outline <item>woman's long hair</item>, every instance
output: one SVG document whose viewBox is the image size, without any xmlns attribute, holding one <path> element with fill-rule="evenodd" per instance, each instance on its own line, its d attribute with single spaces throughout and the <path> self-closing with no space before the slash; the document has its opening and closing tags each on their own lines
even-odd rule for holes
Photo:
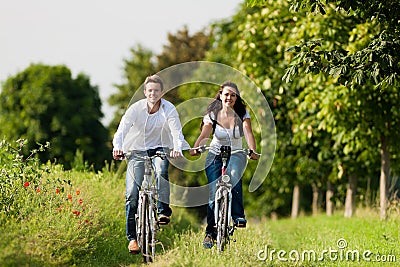
<svg viewBox="0 0 400 267">
<path fill-rule="evenodd" d="M 222 101 L 220 97 L 220 96 L 222 92 L 223 88 L 227 86 L 235 89 L 237 98 L 233 107 L 235 113 L 235 117 L 234 130 L 238 125 L 239 127 L 240 136 L 244 136 L 243 129 L 243 119 L 246 113 L 246 106 L 243 100 L 240 96 L 238 88 L 236 84 L 232 82 L 228 81 L 226 81 L 221 85 L 220 89 L 214 99 L 209 105 L 207 108 L 207 110 L 206 114 L 209 114 L 211 119 L 212 118 L 210 114 L 214 114 L 214 120 L 217 120 L 217 115 L 220 110 L 222 110 Z M 201 124 L 201 128 L 202 128 L 204 124 L 202 120 Z M 235 131 L 233 131 L 234 137 L 236 137 L 235 135 Z"/>
</svg>

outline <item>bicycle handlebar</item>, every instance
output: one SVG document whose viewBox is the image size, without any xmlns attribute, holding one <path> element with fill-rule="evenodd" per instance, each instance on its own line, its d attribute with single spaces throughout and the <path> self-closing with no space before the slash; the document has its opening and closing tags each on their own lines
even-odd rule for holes
<svg viewBox="0 0 400 267">
<path fill-rule="evenodd" d="M 253 154 L 260 156 L 262 154 L 259 154 L 256 152 L 250 149 L 245 148 L 243 149 L 239 149 L 231 151 L 231 154 L 233 154 L 241 152 L 245 152 L 248 158 L 249 157 Z M 211 150 L 209 149 L 212 147 L 204 145 L 202 146 L 191 148 L 195 150 L 199 153 L 203 153 L 207 150 Z"/>
<path fill-rule="evenodd" d="M 136 154 L 135 153 L 135 157 L 140 158 L 138 159 L 148 160 L 155 159 L 153 158 L 160 157 L 161 159 L 165 159 L 168 155 L 168 153 L 161 151 L 156 151 L 156 154 L 152 156 L 143 156 Z M 128 158 L 134 153 L 130 151 L 131 152 L 124 153 L 123 156 L 124 158 Z"/>
</svg>

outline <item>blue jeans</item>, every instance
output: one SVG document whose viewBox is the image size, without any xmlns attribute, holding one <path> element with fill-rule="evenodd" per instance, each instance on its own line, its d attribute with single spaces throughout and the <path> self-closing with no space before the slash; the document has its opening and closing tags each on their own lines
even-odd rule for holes
<svg viewBox="0 0 400 267">
<path fill-rule="evenodd" d="M 231 155 L 227 162 L 227 167 L 226 174 L 230 175 L 232 187 L 232 199 L 231 214 L 233 219 L 241 218 L 245 218 L 243 202 L 242 189 L 242 180 L 241 178 L 243 174 L 247 164 L 247 156 L 243 153 L 236 153 Z M 210 189 L 207 211 L 207 222 L 206 233 L 212 235 L 215 239 L 215 233 L 214 202 L 215 198 L 216 184 L 222 173 L 222 160 L 220 156 L 209 152 L 206 158 L 206 168 L 205 170 L 208 180 L 209 191 Z"/>
<path fill-rule="evenodd" d="M 137 239 L 135 214 L 137 213 L 139 192 L 144 176 L 145 167 L 143 159 L 135 157 L 135 155 L 146 156 L 151 156 L 155 155 L 156 151 L 163 151 L 163 148 L 158 148 L 156 149 L 152 149 L 145 151 L 135 151 L 132 156 L 128 159 L 128 163 L 126 175 L 126 234 L 129 241 Z M 157 182 L 158 194 L 158 201 L 157 205 L 158 209 L 158 214 L 163 214 L 169 216 L 173 213 L 169 205 L 170 189 L 169 184 L 168 171 L 169 161 L 166 159 L 162 160 L 161 158 L 157 157 L 152 160 L 152 163 Z"/>
</svg>

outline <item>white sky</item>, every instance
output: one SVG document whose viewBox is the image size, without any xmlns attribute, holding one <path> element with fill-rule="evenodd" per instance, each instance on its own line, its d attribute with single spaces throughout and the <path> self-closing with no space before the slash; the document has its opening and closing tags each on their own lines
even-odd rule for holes
<svg viewBox="0 0 400 267">
<path fill-rule="evenodd" d="M 163 45 L 167 44 L 167 33 L 174 33 L 187 25 L 191 35 L 215 21 L 228 18 L 236 12 L 242 0 L 161 0 L 155 1 L 139 0 L 0 0 L 0 82 L 4 82 L 8 77 L 22 71 L 32 63 L 41 63 L 51 65 L 65 64 L 72 72 L 74 77 L 78 73 L 82 72 L 89 76 L 92 84 L 98 86 L 103 105 L 104 121 L 107 125 L 113 114 L 107 103 L 108 96 L 116 91 L 112 84 L 122 82 L 122 75 L 123 59 L 130 56 L 130 48 L 137 44 L 141 44 L 145 47 L 157 53 L 161 52 Z"/>
</svg>

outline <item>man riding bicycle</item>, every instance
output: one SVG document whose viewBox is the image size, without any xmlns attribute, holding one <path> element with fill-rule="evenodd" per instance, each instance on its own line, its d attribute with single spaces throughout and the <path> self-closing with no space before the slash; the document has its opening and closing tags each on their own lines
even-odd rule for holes
<svg viewBox="0 0 400 267">
<path fill-rule="evenodd" d="M 113 139 L 113 158 L 117 160 L 123 159 L 124 153 L 133 152 L 128 159 L 126 178 L 126 234 L 129 242 L 128 249 L 130 253 L 135 254 L 140 252 L 137 239 L 135 215 L 137 211 L 139 190 L 143 180 L 144 174 L 144 160 L 140 157 L 134 155 L 149 156 L 153 156 L 159 151 L 170 151 L 170 157 L 174 158 L 182 156 L 182 150 L 190 148 L 183 136 L 179 116 L 173 104 L 162 98 L 164 87 L 162 79 L 157 75 L 153 75 L 147 77 L 144 83 L 144 93 L 146 98 L 136 102 L 129 107 L 122 118 Z M 167 158 L 163 159 L 158 157 L 153 159 L 153 166 L 156 177 L 159 196 L 158 202 L 159 224 L 164 225 L 169 223 L 172 211 L 169 205 L 170 190 L 169 185 L 168 170 L 169 162 Z"/>
</svg>

